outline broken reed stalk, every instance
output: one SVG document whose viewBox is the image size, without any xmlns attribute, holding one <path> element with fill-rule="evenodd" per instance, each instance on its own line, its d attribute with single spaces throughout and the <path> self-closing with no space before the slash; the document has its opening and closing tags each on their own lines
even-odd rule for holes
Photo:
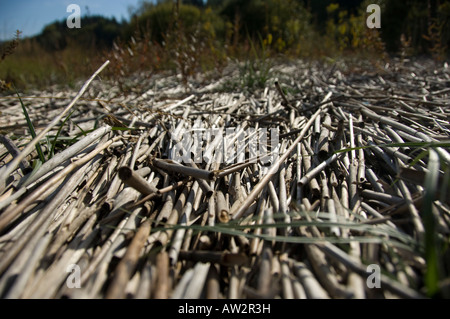
<svg viewBox="0 0 450 319">
<path fill-rule="evenodd" d="M 222 191 L 217 191 L 216 194 L 216 207 L 217 219 L 222 223 L 226 223 L 230 220 L 228 204 Z"/>
<path fill-rule="evenodd" d="M 301 100 L 291 101 L 297 112 L 280 104 L 280 96 L 267 88 L 259 97 L 220 93 L 212 100 L 201 97 L 193 103 L 166 102 L 151 88 L 140 97 L 132 93 L 120 102 L 113 100 L 116 91 L 100 90 L 111 105 L 110 113 L 120 115 L 121 122 L 140 124 L 128 134 L 105 127 L 97 130 L 104 137 L 98 142 L 86 137 L 77 142 L 86 146 L 57 164 L 46 164 L 51 170 L 37 170 L 42 176 L 22 187 L 28 176 L 22 177 L 19 170 L 8 177 L 9 189 L 0 194 L 0 218 L 32 197 L 41 185 L 49 188 L 23 208 L 23 214 L 6 225 L 0 238 L 0 270 L 0 295 L 10 298 L 103 298 L 106 294 L 120 298 L 167 298 L 171 297 L 286 298 L 383 298 L 411 296 L 434 284 L 431 271 L 427 284 L 422 278 L 431 261 L 445 262 L 445 255 L 424 259 L 419 240 L 418 224 L 411 218 L 416 214 L 418 222 L 425 222 L 421 213 L 426 205 L 435 225 L 424 224 L 429 239 L 427 252 L 432 253 L 449 229 L 450 214 L 445 205 L 446 188 L 442 187 L 439 195 L 424 184 L 431 171 L 437 172 L 438 185 L 447 185 L 450 174 L 445 164 L 431 170 L 432 163 L 440 160 L 435 151 L 431 162 L 424 140 L 441 141 L 450 133 L 450 125 L 445 122 L 448 104 L 421 107 L 422 99 L 445 99 L 447 93 L 440 95 L 426 84 L 429 95 L 417 97 L 414 103 L 397 103 L 393 106 L 371 106 L 369 95 L 377 90 L 365 80 L 350 86 L 333 86 L 340 98 L 333 106 L 330 99 L 325 101 L 329 111 L 318 115 L 300 141 L 294 143 L 297 151 L 288 153 L 290 143 L 304 130 L 309 119 L 304 116 L 295 117 L 298 112 L 311 116 L 318 106 L 308 107 L 302 92 Z M 195 132 L 215 127 L 222 132 L 235 124 L 240 132 L 248 125 L 257 132 L 264 125 L 281 127 L 281 142 L 274 148 L 287 159 L 267 164 L 280 164 L 258 194 L 251 194 L 263 180 L 269 167 L 251 156 L 250 145 L 235 135 L 239 153 L 231 160 L 239 162 L 222 168 L 220 138 L 190 143 L 185 148 L 207 150 L 206 162 L 182 165 L 215 173 L 214 181 L 167 171 L 156 166 L 150 171 L 151 159 L 172 154 L 165 134 L 171 129 L 192 128 Z M 46 183 L 63 170 L 73 155 L 82 158 L 114 136 L 120 136 L 120 141 L 112 143 L 106 152 L 99 154 L 80 169 L 75 169 L 53 186 Z M 125 187 L 120 177 L 123 165 L 145 179 L 146 185 L 162 185 L 160 190 L 143 196 L 131 187 Z M 79 116 L 88 116 L 69 123 L 67 139 L 89 126 L 100 112 L 86 103 L 80 103 Z M 163 110 L 142 115 L 143 125 L 130 116 L 111 106 L 132 103 L 139 109 L 151 94 L 155 110 Z M 381 289 L 366 289 L 367 263 L 378 263 L 384 272 L 392 272 L 393 278 L 381 277 Z M 141 214 L 152 221 L 153 231 L 133 254 L 133 230 L 141 231 Z M 69 289 L 64 283 L 68 276 L 66 266 L 74 263 L 81 267 L 82 280 L 81 289 Z M 236 212 L 249 195 L 255 196 L 239 220 L 220 225 L 220 212 Z M 407 133 L 359 112 L 363 105 L 376 114 L 409 127 Z M 355 146 L 359 147 L 322 168 L 323 163 L 333 155 L 322 148 L 327 142 L 329 152 Z M 418 147 L 383 147 L 378 144 L 400 143 L 404 141 L 422 142 Z M 312 82 L 320 92 L 328 83 L 318 74 Z M 205 197 L 201 181 L 217 194 L 209 198 Z M 302 185 L 301 180 L 319 166 L 319 173 Z M 14 105 L 6 105 L 5 115 L 12 115 L 16 109 Z M 52 118 L 59 105 L 52 105 L 47 117 Z M 381 82 L 382 74 L 372 78 L 369 73 L 370 83 Z M 379 104 L 390 102 L 389 97 L 375 98 Z M 296 200 L 300 211 L 288 214 Z M 306 221 L 308 226 L 291 226 L 288 218 L 299 225 Z M 12 159 L 4 152 L 1 165 Z M 298 249 L 296 239 L 309 242 Z M 36 108 L 48 106 L 47 100 Z M 353 92 L 355 96 L 346 96 L 346 91 Z M 407 92 L 413 97 L 418 92 Z"/>
<path fill-rule="evenodd" d="M 208 179 L 201 178 L 196 179 L 198 180 L 199 185 L 202 189 L 206 196 L 208 197 L 213 196 L 214 192 L 206 181 Z M 171 138 L 171 142 L 176 143 L 180 148 L 180 152 L 181 150 L 182 154 L 187 154 L 187 152 L 177 136 L 177 133 L 172 133 L 170 134 Z M 189 157 L 187 162 L 186 163 L 187 165 L 196 170 L 198 169 L 198 168 L 195 162 Z M 185 121 L 182 121 L 176 130 L 177 130 L 181 129 L 181 125 Z M 211 178 L 212 181 L 214 178 L 214 173 L 210 177 L 209 175 L 207 176 Z M 188 108 L 185 112 L 186 115 L 189 111 L 189 109 Z M 197 170 L 196 173 L 200 173 Z"/>
<path fill-rule="evenodd" d="M 47 298 L 53 298 L 58 288 L 64 281 L 67 275 L 66 271 L 68 266 L 74 263 L 77 263 L 90 247 L 97 236 L 97 231 L 89 232 L 96 220 L 95 214 L 81 230 L 79 239 L 69 244 L 66 251 L 65 250 L 58 261 L 40 277 L 35 279 L 31 288 L 32 289 L 26 289 L 21 297 L 26 299 Z"/>
<path fill-rule="evenodd" d="M 101 249 L 96 252 L 88 266 L 83 272 L 81 278 L 81 284 L 84 285 L 89 279 L 91 275 L 97 271 L 100 267 L 102 262 L 105 258 L 109 252 L 111 247 L 116 240 L 116 239 L 121 233 L 128 219 L 123 219 L 114 229 L 114 230 L 108 237 Z"/>
<path fill-rule="evenodd" d="M 423 240 L 425 233 L 425 229 L 419 214 L 419 212 L 415 205 L 412 197 L 404 181 L 403 180 L 399 180 L 397 185 L 400 190 L 401 193 L 403 194 L 404 200 L 408 207 L 408 209 L 411 215 L 413 223 L 415 227 L 419 240 Z"/>
<path fill-rule="evenodd" d="M 328 129 L 331 125 L 331 118 L 329 114 L 326 114 L 325 118 L 322 124 L 322 125 L 318 142 L 318 148 L 319 150 L 318 155 L 321 160 L 325 160 L 329 155 L 329 145 L 328 141 L 329 137 L 329 129 Z"/>
<path fill-rule="evenodd" d="M 312 154 L 308 153 L 308 151 L 306 148 L 305 143 L 300 143 L 303 167 L 304 167 L 305 173 L 307 173 L 311 170 Z M 309 187 L 314 195 L 315 196 L 319 196 L 320 192 L 320 188 L 318 183 L 316 179 L 312 176 L 309 180 Z M 302 174 L 304 175 L 300 177 L 299 176 L 297 184 L 298 189 L 302 190 L 302 186 L 301 184 L 302 178 L 306 175 Z"/>
<path fill-rule="evenodd" d="M 357 176 L 358 186 L 366 181 L 365 174 L 365 168 L 366 170 L 364 155 L 364 151 L 363 149 L 359 149 L 358 152 L 358 171 Z M 359 146 L 363 146 L 362 135 L 361 133 L 357 133 L 357 141 Z"/>
<path fill-rule="evenodd" d="M 351 269 L 364 278 L 366 278 L 367 274 L 367 267 L 361 264 L 355 260 L 340 249 L 331 243 L 327 242 L 318 242 L 310 245 L 312 245 L 317 247 L 321 250 L 329 257 L 343 264 Z M 420 299 L 425 297 L 414 290 L 395 281 L 385 275 L 381 274 L 380 280 L 382 286 L 396 294 L 401 297 L 405 298 Z M 320 233 L 316 226 L 309 226 L 310 234 L 304 230 L 303 231 L 305 235 L 310 236 L 321 237 Z M 309 218 L 308 213 L 305 217 Z"/>
<path fill-rule="evenodd" d="M 281 169 L 280 168 L 279 181 L 279 203 L 278 210 L 275 211 L 278 212 L 283 216 L 283 221 L 288 224 L 290 223 L 290 220 L 288 204 L 288 198 L 286 186 L 286 166 L 283 162 Z M 290 231 L 289 227 L 285 228 L 278 229 L 281 236 L 286 236 Z"/>
<path fill-rule="evenodd" d="M 251 161 L 247 161 L 243 163 L 241 163 L 233 164 L 223 169 L 215 171 L 216 179 L 219 179 L 230 174 L 241 171 L 247 167 L 248 167 L 254 164 L 255 163 Z"/>
<path fill-rule="evenodd" d="M 129 167 L 125 166 L 119 168 L 118 173 L 119 177 L 122 181 L 142 194 L 146 196 L 157 193 L 158 189 Z"/>
<path fill-rule="evenodd" d="M 10 209 L 5 211 L 0 217 L 0 232 L 13 220 L 19 216 L 27 207 L 40 197 L 50 193 L 49 189 L 52 190 L 52 187 L 56 185 L 65 177 L 71 172 L 77 168 L 81 167 L 91 160 L 98 154 L 110 146 L 118 138 L 114 138 L 103 145 L 97 148 L 90 153 L 78 160 L 71 163 L 71 164 L 54 176 L 48 181 L 37 189 L 23 200 L 16 206 L 14 206 Z"/>
<path fill-rule="evenodd" d="M 395 121 L 386 117 L 379 115 L 372 111 L 364 107 L 363 106 L 360 110 L 362 114 L 370 118 L 391 126 L 399 130 L 418 138 L 422 141 L 427 142 L 431 142 L 434 140 L 425 134 L 418 131 L 404 124 Z M 450 163 L 450 154 L 444 149 L 440 147 L 437 147 L 436 150 L 443 159 L 448 163 Z"/>
<path fill-rule="evenodd" d="M 117 266 L 115 270 L 115 274 L 113 279 L 109 286 L 105 296 L 105 298 L 110 299 L 114 299 L 123 298 L 125 294 L 124 288 L 126 284 L 130 279 L 134 271 L 140 255 L 140 253 L 146 242 L 147 238 L 150 233 L 151 228 L 151 224 L 149 220 L 145 220 L 139 228 L 136 234 L 128 247 L 125 255 Z"/>
<path fill-rule="evenodd" d="M 311 244 L 312 245 L 305 245 L 306 253 L 307 251 L 308 258 L 314 270 L 318 277 L 319 281 L 330 295 L 331 297 L 336 298 L 352 298 L 352 293 L 345 289 L 338 281 L 333 271 L 330 268 L 332 267 L 327 267 L 327 262 L 324 253 L 320 251 L 317 247 Z M 305 227 L 300 227 L 300 231 L 303 236 L 308 237 L 313 237 L 321 238 L 322 236 L 316 226 L 312 226 L 307 229 L 303 228 Z M 310 221 L 309 215 L 305 214 L 309 221 Z"/>
<path fill-rule="evenodd" d="M 278 81 L 275 81 L 275 85 L 279 93 L 283 100 L 284 104 L 284 106 L 288 107 L 293 110 L 298 110 L 294 107 L 293 107 L 287 98 Z"/>
<path fill-rule="evenodd" d="M 10 138 L 1 134 L 0 135 L 0 143 L 2 143 L 6 148 L 13 158 L 17 157 L 20 153 L 19 149 Z M 28 162 L 24 159 L 22 159 L 19 165 L 21 170 L 24 175 L 32 171 L 32 169 Z"/>
<path fill-rule="evenodd" d="M 282 294 L 285 300 L 286 299 L 293 299 L 295 298 L 294 291 L 294 286 L 291 280 L 290 269 L 286 254 L 284 252 L 283 254 L 279 256 L 279 258 L 281 266 L 281 278 Z"/>
<path fill-rule="evenodd" d="M 206 288 L 206 299 L 219 299 L 220 295 L 220 281 L 221 279 L 216 267 L 215 263 L 211 263 L 210 268 L 207 279 Z"/>
<path fill-rule="evenodd" d="M 317 280 L 314 275 L 311 271 L 303 262 L 298 261 L 294 261 L 290 260 L 293 265 L 294 272 L 299 279 L 305 291 L 306 295 L 308 299 L 330 299 L 328 294 Z"/>
<path fill-rule="evenodd" d="M 239 266 L 245 265 L 248 261 L 248 257 L 241 253 L 218 252 L 212 251 L 180 251 L 179 255 L 179 259 L 189 261 L 207 263 L 213 263 L 221 265 L 226 267 Z"/>
<path fill-rule="evenodd" d="M 301 186 L 305 185 L 313 178 L 318 174 L 326 167 L 337 160 L 342 154 L 335 154 L 311 170 L 303 176 L 300 180 L 298 184 Z"/>
<path fill-rule="evenodd" d="M 257 205 L 257 211 L 256 224 L 258 225 L 262 225 L 264 216 L 264 209 L 266 205 L 266 201 L 267 187 L 265 187 L 262 192 L 262 196 L 259 199 Z M 261 240 L 260 240 L 259 236 L 262 232 L 262 228 L 259 227 L 254 230 L 253 234 L 259 237 L 256 237 L 252 238 L 250 243 L 249 252 L 251 256 L 258 255 L 259 255 L 260 248 L 260 244 Z"/>
<path fill-rule="evenodd" d="M 203 263 L 197 262 L 194 267 L 186 271 L 183 276 L 179 281 L 172 294 L 171 298 L 176 299 L 199 299 L 201 295 L 210 267 L 210 263 Z"/>
<path fill-rule="evenodd" d="M 39 133 L 21 152 L 16 158 L 5 166 L 0 169 L 0 190 L 2 190 L 4 186 L 5 182 L 8 177 L 17 167 L 25 157 L 31 153 L 34 149 L 36 144 L 55 126 L 56 126 L 75 104 L 78 100 L 84 93 L 90 84 L 101 71 L 109 64 L 109 60 L 108 60 L 87 80 L 78 93 L 65 109 L 55 118 L 54 118 L 52 122 L 48 124 L 46 128 Z"/>
<path fill-rule="evenodd" d="M 190 193 L 191 185 L 186 185 L 180 193 L 178 199 L 172 209 L 169 211 L 171 203 L 167 200 L 161 212 L 161 217 L 163 212 L 171 213 L 168 216 L 166 215 L 160 220 L 163 221 L 168 225 L 175 225 L 178 221 L 183 212 L 184 207 L 187 199 Z M 174 229 L 170 227 L 169 229 L 165 229 L 159 232 L 157 236 L 157 241 L 161 246 L 165 246 L 169 240 L 172 236 Z"/>
<path fill-rule="evenodd" d="M 202 180 L 210 181 L 214 180 L 214 172 L 212 172 L 205 170 L 191 167 L 187 167 L 177 163 L 170 160 L 163 160 L 154 158 L 152 161 L 152 165 L 170 172 L 176 172 L 188 176 L 199 179 L 204 179 Z"/>
<path fill-rule="evenodd" d="M 327 103 L 319 108 L 305 125 L 298 137 L 296 139 L 286 151 L 277 161 L 277 162 L 272 164 L 271 168 L 269 170 L 256 186 L 254 187 L 252 191 L 239 207 L 235 207 L 235 211 L 230 212 L 233 219 L 238 219 L 244 214 L 246 210 L 257 197 L 270 180 L 273 178 L 274 174 L 278 171 L 280 164 L 284 162 L 293 150 L 302 139 L 316 119 L 321 113 L 325 111 Z M 331 95 L 331 91 L 326 98 L 327 100 Z"/>
<path fill-rule="evenodd" d="M 272 205 L 276 211 L 279 211 L 280 207 L 280 202 L 278 198 L 277 191 L 272 181 L 269 181 L 267 187 L 268 185 L 268 191 L 271 203 L 272 203 Z"/>
<path fill-rule="evenodd" d="M 169 257 L 171 265 L 175 265 L 178 259 L 178 255 L 181 249 L 182 244 L 186 233 L 186 228 L 176 229 L 172 242 L 171 246 L 169 250 Z M 183 212 L 180 218 L 179 225 L 186 226 L 190 220 L 190 216 L 193 209 L 193 205 L 196 194 L 199 190 L 199 184 L 195 181 L 190 191 L 184 207 L 183 208 Z"/>
<path fill-rule="evenodd" d="M 365 297 L 365 291 L 366 283 L 364 279 L 360 276 L 357 274 L 352 272 L 348 276 L 348 281 L 347 288 L 351 291 L 352 291 L 355 299 L 364 299 Z M 356 260 L 360 260 L 361 258 L 361 251 L 360 244 L 356 242 L 351 242 L 350 245 L 350 250 L 349 255 L 355 259 Z"/>
<path fill-rule="evenodd" d="M 141 146 L 143 140 L 148 137 L 149 133 L 150 132 L 148 132 L 140 135 L 135 147 L 132 158 L 131 158 L 130 162 L 129 167 L 134 168 L 136 161 L 137 157 L 138 157 Z"/>
<path fill-rule="evenodd" d="M 169 295 L 169 291 L 171 284 L 169 273 L 170 269 L 169 257 L 167 251 L 162 251 L 157 254 L 156 259 L 156 275 L 154 293 L 154 299 L 167 299 Z"/>
<path fill-rule="evenodd" d="M 364 265 L 356 261 L 350 256 L 340 249 L 334 245 L 328 242 L 326 243 L 320 243 L 314 244 L 319 248 L 329 257 L 343 264 L 347 267 L 354 271 L 358 274 L 363 278 L 367 278 L 367 267 Z M 393 280 L 389 277 L 383 274 L 380 274 L 380 278 L 381 286 L 390 291 L 403 298 L 414 299 L 423 299 L 424 297 L 422 294 L 412 289 Z"/>
<path fill-rule="evenodd" d="M 112 129 L 109 127 L 102 127 L 93 132 L 81 140 L 62 152 L 55 155 L 41 166 L 37 172 L 30 176 L 26 175 L 20 180 L 17 191 L 12 195 L 0 201 L 0 209 L 4 208 L 24 194 L 27 190 L 27 187 L 32 187 L 34 183 L 38 183 L 40 178 L 46 178 L 46 174 L 51 173 L 57 167 L 62 170 L 64 168 L 58 166 L 74 157 L 75 155 L 84 150 L 89 151 L 86 147 L 109 132 Z"/>
<path fill-rule="evenodd" d="M 99 128 L 68 148 L 61 152 L 56 154 L 50 159 L 44 163 L 42 165 L 37 172 L 28 178 L 23 184 L 23 186 L 27 186 L 36 181 L 54 168 L 68 160 L 72 158 L 77 154 L 83 150 L 88 146 L 105 135 L 111 131 L 111 127 L 107 126 L 102 126 L 104 127 Z"/>
<path fill-rule="evenodd" d="M 136 202 L 132 204 L 128 207 L 128 209 L 132 209 L 136 207 L 138 207 L 144 204 L 149 201 L 153 200 L 153 199 L 162 195 L 170 192 L 180 187 L 185 185 L 190 181 L 189 177 L 188 179 L 183 180 L 175 183 L 175 184 L 165 187 L 166 188 L 157 189 L 157 191 L 148 195 Z M 155 187 L 151 184 L 149 184 L 150 187 Z"/>
</svg>

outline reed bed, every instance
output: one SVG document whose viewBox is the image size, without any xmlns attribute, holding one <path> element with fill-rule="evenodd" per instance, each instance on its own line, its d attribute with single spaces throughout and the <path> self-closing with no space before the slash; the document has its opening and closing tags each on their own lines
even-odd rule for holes
<svg viewBox="0 0 450 319">
<path fill-rule="evenodd" d="M 114 84 L 92 77 L 79 92 L 34 92 L 21 98 L 38 135 L 32 138 L 17 95 L 0 96 L 0 298 L 204 298 L 223 299 L 246 298 L 408 298 L 449 297 L 450 254 L 448 249 L 450 220 L 449 194 L 450 132 L 450 68 L 427 61 L 405 63 L 396 61 L 379 68 L 364 68 L 340 62 L 333 66 L 297 61 L 275 67 L 266 87 L 255 91 L 228 92 L 221 89 L 223 82 L 236 81 L 237 72 L 231 71 L 219 81 L 206 86 L 198 79 L 186 87 L 179 85 L 176 77 L 166 76 L 149 83 L 145 90 L 123 95 Z M 37 143 L 47 158 L 42 163 L 35 147 Z M 145 81 L 137 77 L 129 80 L 145 88 Z M 380 270 L 379 277 L 371 277 L 374 265 Z M 271 132 L 277 132 L 278 140 L 271 139 Z"/>
</svg>

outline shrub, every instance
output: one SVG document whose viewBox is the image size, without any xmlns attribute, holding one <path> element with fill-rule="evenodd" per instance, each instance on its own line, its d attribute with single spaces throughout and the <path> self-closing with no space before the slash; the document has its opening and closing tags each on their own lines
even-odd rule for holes
<svg viewBox="0 0 450 319">
<path fill-rule="evenodd" d="M 15 38 L 11 41 L 4 43 L 0 49 L 0 64 L 4 60 L 5 60 L 7 56 L 12 55 L 15 50 L 19 45 L 19 43 L 21 31 L 17 30 L 16 33 Z M 2 80 L 1 75 L 0 77 L 0 90 L 10 90 L 11 88 L 11 83 L 6 80 Z"/>
</svg>

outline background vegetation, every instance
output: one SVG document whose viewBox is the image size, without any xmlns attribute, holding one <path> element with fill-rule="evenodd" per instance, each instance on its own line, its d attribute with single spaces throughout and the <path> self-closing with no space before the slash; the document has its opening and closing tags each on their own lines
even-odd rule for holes
<svg viewBox="0 0 450 319">
<path fill-rule="evenodd" d="M 179 72 L 184 82 L 197 72 L 212 70 L 218 77 L 230 59 L 245 61 L 272 57 L 293 58 L 334 58 L 352 55 L 375 61 L 400 54 L 403 58 L 415 55 L 426 55 L 440 61 L 448 57 L 450 38 L 450 0 L 368 0 L 334 0 L 209 0 L 205 3 L 200 0 L 170 0 L 153 3 L 144 1 L 134 11 L 129 21 L 119 21 L 98 16 L 83 16 L 81 29 L 68 29 L 64 20 L 47 25 L 39 36 L 23 39 L 18 36 L 15 40 L 1 45 L 0 58 L 0 83 L 3 89 L 13 84 L 17 87 L 23 88 L 60 83 L 71 85 L 78 79 L 90 75 L 107 57 L 112 63 L 106 75 L 114 78 L 125 77 L 137 72 L 150 76 L 156 72 L 167 71 Z M 368 3 L 378 3 L 382 9 L 382 29 L 366 28 L 367 8 Z"/>
</svg>

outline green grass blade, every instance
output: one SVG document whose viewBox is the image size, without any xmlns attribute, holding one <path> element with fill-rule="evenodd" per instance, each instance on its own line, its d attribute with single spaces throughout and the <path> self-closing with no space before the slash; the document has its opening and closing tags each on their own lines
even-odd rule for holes
<svg viewBox="0 0 450 319">
<path fill-rule="evenodd" d="M 181 229 L 191 230 L 195 232 L 202 232 L 200 231 L 225 234 L 235 236 L 242 236 L 248 238 L 248 239 L 257 238 L 268 241 L 272 241 L 296 244 L 309 244 L 329 242 L 335 244 L 348 244 L 352 242 L 385 244 L 389 246 L 398 247 L 411 252 L 411 244 L 407 244 L 381 236 L 355 236 L 347 238 L 337 237 L 311 237 L 313 238 L 296 236 L 274 236 L 263 234 L 259 234 L 248 232 L 232 227 L 230 227 L 226 224 L 218 224 L 214 226 L 200 225 L 168 225 L 166 224 L 152 229 L 152 232 L 163 231 L 170 229 L 176 230 Z M 277 224 L 272 224 L 270 225 L 265 225 L 265 227 L 273 227 Z"/>
<path fill-rule="evenodd" d="M 72 122 L 79 130 L 80 128 L 80 130 L 82 134 L 82 135 L 87 136 L 87 135 L 86 131 L 81 128 L 77 123 L 73 122 Z"/>
<path fill-rule="evenodd" d="M 42 165 L 43 164 L 40 159 L 38 159 L 33 162 L 33 167 L 32 167 L 33 169 L 28 178 L 30 178 L 34 176 L 40 168 Z"/>
<path fill-rule="evenodd" d="M 71 145 L 75 143 L 79 140 L 80 137 L 85 136 L 90 133 L 96 130 L 97 129 L 90 129 L 92 130 L 87 130 L 83 132 L 81 132 L 75 135 L 75 137 L 69 137 L 67 138 L 69 142 L 68 144 Z"/>
<path fill-rule="evenodd" d="M 410 236 L 387 225 L 371 225 L 363 223 L 344 220 L 333 222 L 318 220 L 313 220 L 309 221 L 304 219 L 296 220 L 295 219 L 288 222 L 280 221 L 273 223 L 256 223 L 242 224 L 238 221 L 232 221 L 224 224 L 220 223 L 212 227 L 208 226 L 192 225 L 177 225 L 159 224 L 161 228 L 157 227 L 152 230 L 154 231 L 172 229 L 190 229 L 198 232 L 202 231 L 222 233 L 230 235 L 238 235 L 250 238 L 260 238 L 265 240 L 290 243 L 307 243 L 322 242 L 326 241 L 334 243 L 348 243 L 354 241 L 362 242 L 383 243 L 391 246 L 400 247 L 409 251 L 423 252 L 423 248 L 420 247 L 420 243 Z M 351 238 L 340 238 L 333 236 L 321 238 L 306 238 L 294 236 L 289 236 L 285 237 L 281 236 L 267 237 L 268 235 L 262 234 L 258 235 L 248 230 L 269 228 L 304 227 L 309 227 L 311 226 L 326 229 L 334 226 L 353 230 L 365 235 L 359 237 L 355 236 Z M 306 213 L 301 211 L 289 214 L 294 218 L 295 215 L 300 216 Z M 327 219 L 329 214 L 325 213 L 319 213 L 319 216 Z M 273 218 L 284 217 L 284 214 L 274 214 Z"/>
<path fill-rule="evenodd" d="M 50 159 L 53 157 L 56 144 L 58 138 L 64 125 L 74 112 L 73 110 L 64 120 L 60 126 L 54 139 L 52 144 L 50 152 L 48 156 L 48 159 Z"/>
<path fill-rule="evenodd" d="M 396 147 L 400 147 L 417 148 L 426 147 L 437 148 L 435 147 L 449 148 L 450 146 L 450 142 L 448 141 L 442 141 L 438 142 L 413 142 L 397 143 L 393 143 L 374 145 L 369 145 L 351 148 L 347 148 L 335 151 L 334 153 L 338 153 L 349 152 L 354 150 L 367 149 L 375 147 L 385 148 Z"/>
<path fill-rule="evenodd" d="M 20 103 L 22 107 L 23 112 L 26 119 L 29 130 L 33 140 L 36 136 L 35 130 L 31 120 L 27 111 L 19 94 L 16 89 L 16 93 L 19 99 Z M 45 157 L 43 153 L 42 149 L 39 143 L 37 143 L 36 146 L 36 150 L 41 161 L 43 164 L 45 161 Z"/>
<path fill-rule="evenodd" d="M 413 159 L 413 161 L 408 165 L 411 167 L 417 164 L 419 161 L 427 156 L 428 156 L 429 150 L 425 150 L 423 151 Z"/>
<path fill-rule="evenodd" d="M 111 130 L 114 131 L 129 131 L 136 130 L 135 128 L 121 127 L 112 127 Z"/>
</svg>

